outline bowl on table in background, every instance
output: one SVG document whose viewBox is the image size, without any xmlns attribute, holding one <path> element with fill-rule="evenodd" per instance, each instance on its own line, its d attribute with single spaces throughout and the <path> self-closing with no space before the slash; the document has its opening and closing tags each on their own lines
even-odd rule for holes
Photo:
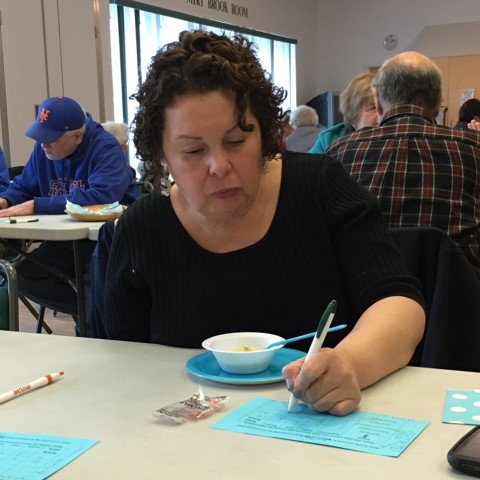
<svg viewBox="0 0 480 480">
<path fill-rule="evenodd" d="M 123 213 L 124 207 L 117 202 L 110 204 L 102 204 L 98 205 L 82 206 L 72 203 L 67 200 L 65 212 L 77 220 L 87 222 L 104 222 L 110 220 L 114 220 L 120 217 Z"/>
<path fill-rule="evenodd" d="M 280 336 L 272 334 L 257 332 L 236 332 L 232 333 L 223 334 L 208 338 L 202 342 L 202 347 L 212 353 L 223 371 L 234 374 L 252 374 L 262 372 L 268 368 L 277 350 L 284 347 L 281 345 L 267 349 L 265 348 L 272 343 L 285 340 Z"/>
</svg>

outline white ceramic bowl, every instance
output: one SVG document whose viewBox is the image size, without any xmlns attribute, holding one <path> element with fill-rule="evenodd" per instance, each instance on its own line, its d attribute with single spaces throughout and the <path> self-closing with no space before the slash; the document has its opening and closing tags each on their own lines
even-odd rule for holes
<svg viewBox="0 0 480 480">
<path fill-rule="evenodd" d="M 276 351 L 284 345 L 265 350 L 265 347 L 272 343 L 284 340 L 284 338 L 277 335 L 258 332 L 235 332 L 214 336 L 203 341 L 202 347 L 212 352 L 223 371 L 234 374 L 250 374 L 262 372 L 267 369 L 271 362 Z"/>
</svg>

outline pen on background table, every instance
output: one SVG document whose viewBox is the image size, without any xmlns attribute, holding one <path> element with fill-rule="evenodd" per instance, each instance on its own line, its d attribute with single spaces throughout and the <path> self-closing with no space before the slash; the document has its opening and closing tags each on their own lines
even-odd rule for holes
<svg viewBox="0 0 480 480">
<path fill-rule="evenodd" d="M 324 341 L 327 333 L 336 311 L 336 300 L 332 300 L 327 306 L 320 320 L 318 327 L 317 332 L 307 353 L 305 360 L 306 361 L 314 355 L 319 352 L 322 347 Z M 288 405 L 288 412 L 290 413 L 297 403 L 298 399 L 291 393 Z"/>
<path fill-rule="evenodd" d="M 39 219 L 38 218 L 32 219 L 27 219 L 19 218 L 17 219 L 13 218 L 9 218 L 8 221 L 8 223 L 12 224 L 21 223 L 34 223 L 39 221 Z"/>
<path fill-rule="evenodd" d="M 64 371 L 61 371 L 57 373 L 48 374 L 40 378 L 18 388 L 12 391 L 0 394 L 0 404 L 4 403 L 25 393 L 36 389 L 52 383 L 57 379 L 64 375 Z"/>
</svg>

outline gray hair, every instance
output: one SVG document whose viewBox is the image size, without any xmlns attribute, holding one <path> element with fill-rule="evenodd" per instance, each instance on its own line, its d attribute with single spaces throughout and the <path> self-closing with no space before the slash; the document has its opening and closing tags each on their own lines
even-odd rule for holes
<svg viewBox="0 0 480 480">
<path fill-rule="evenodd" d="M 319 121 L 317 112 L 313 108 L 306 105 L 300 105 L 293 110 L 290 115 L 289 121 L 292 127 L 296 128 L 304 126 L 317 126 Z"/>
<path fill-rule="evenodd" d="M 442 98 L 441 72 L 434 62 L 417 52 L 405 52 L 386 60 L 377 73 L 371 85 L 377 89 L 380 103 L 385 111 L 399 105 L 410 104 L 422 107 L 433 115 L 437 114 Z"/>
</svg>

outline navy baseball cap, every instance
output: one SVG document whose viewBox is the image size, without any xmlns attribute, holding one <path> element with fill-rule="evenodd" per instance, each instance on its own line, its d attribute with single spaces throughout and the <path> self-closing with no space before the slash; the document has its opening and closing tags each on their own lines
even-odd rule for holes
<svg viewBox="0 0 480 480">
<path fill-rule="evenodd" d="M 24 134 L 40 143 L 52 143 L 59 139 L 65 132 L 76 130 L 82 128 L 85 123 L 85 113 L 81 106 L 74 100 L 68 97 L 58 96 L 46 100 L 40 105 L 37 118 L 36 120 Z"/>
</svg>

